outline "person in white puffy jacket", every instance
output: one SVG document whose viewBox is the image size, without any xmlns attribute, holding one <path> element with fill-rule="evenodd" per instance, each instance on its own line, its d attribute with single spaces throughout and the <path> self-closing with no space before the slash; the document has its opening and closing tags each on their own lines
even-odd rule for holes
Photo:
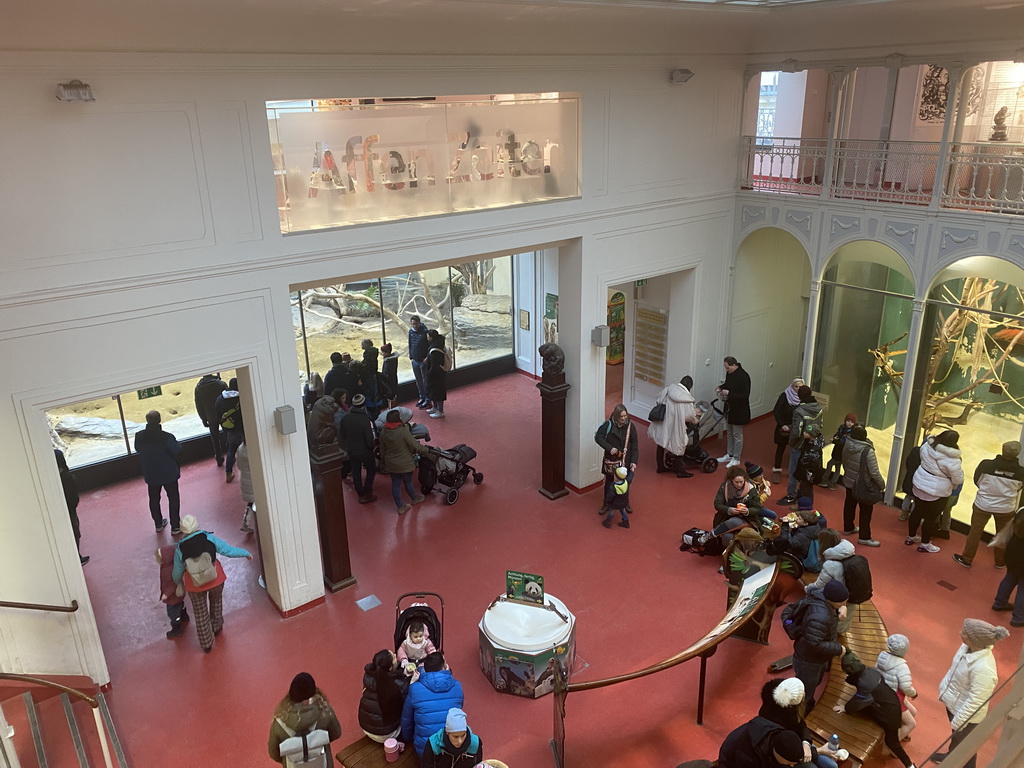
<svg viewBox="0 0 1024 768">
<path fill-rule="evenodd" d="M 888 686 L 896 692 L 900 702 L 902 723 L 899 734 L 901 741 L 909 739 L 909 735 L 916 726 L 917 709 L 908 699 L 916 698 L 918 694 L 912 683 L 912 677 L 909 666 L 904 657 L 909 647 L 909 639 L 901 634 L 891 634 L 887 640 L 887 650 L 880 652 L 875 665 Z"/>
<path fill-rule="evenodd" d="M 988 714 L 988 701 L 999 681 L 992 646 L 999 640 L 1009 636 L 1009 629 L 980 620 L 968 618 L 964 620 L 961 632 L 962 644 L 954 657 L 952 664 L 939 686 L 939 698 L 946 708 L 952 731 L 950 750 L 955 749 Z M 976 755 L 964 764 L 964 768 L 976 768 Z"/>
<path fill-rule="evenodd" d="M 652 421 L 649 426 L 648 435 L 656 444 L 656 469 L 658 473 L 675 471 L 678 478 L 691 477 L 684 464 L 683 455 L 688 443 L 687 424 L 696 424 L 698 420 L 694 398 L 691 392 L 693 382 L 691 377 L 685 375 L 679 383 L 668 386 L 659 393 L 655 404 L 665 404 L 665 418 L 661 421 Z"/>
<path fill-rule="evenodd" d="M 917 543 L 919 552 L 936 553 L 941 550 L 931 542 L 936 522 L 944 509 L 947 500 L 955 488 L 963 483 L 964 479 L 961 463 L 961 453 L 958 447 L 959 434 L 953 430 L 947 430 L 936 436 L 929 436 L 920 448 L 920 465 L 914 473 L 912 491 L 916 501 L 909 519 L 908 536 L 904 543 L 909 546 Z M 921 536 L 916 535 L 920 525 Z"/>
</svg>

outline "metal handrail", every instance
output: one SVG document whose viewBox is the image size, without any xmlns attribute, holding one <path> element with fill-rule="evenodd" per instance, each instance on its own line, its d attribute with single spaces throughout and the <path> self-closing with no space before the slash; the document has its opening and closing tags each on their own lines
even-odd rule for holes
<svg viewBox="0 0 1024 768">
<path fill-rule="evenodd" d="M 8 601 L 4 601 L 0 600 L 0 608 L 11 608 L 31 610 L 48 611 L 71 613 L 76 612 L 79 608 L 78 600 L 72 600 L 70 606 L 64 606 Z"/>
<path fill-rule="evenodd" d="M 99 704 L 96 698 L 90 696 L 84 692 L 46 679 L 27 675 L 23 675 L 12 673 L 0 673 L 0 680 L 7 680 L 18 681 L 55 689 L 73 696 L 85 701 L 93 708 L 98 708 Z"/>
<path fill-rule="evenodd" d="M 91 707 L 94 720 L 100 740 L 100 745 L 105 768 L 113 768 L 109 744 L 111 737 L 101 717 L 100 706 L 98 699 L 89 695 L 82 691 L 43 678 L 13 673 L 0 673 L 0 680 L 10 680 L 54 689 L 87 702 Z M 75 608 L 71 610 L 77 609 L 77 603 L 73 601 Z"/>
</svg>

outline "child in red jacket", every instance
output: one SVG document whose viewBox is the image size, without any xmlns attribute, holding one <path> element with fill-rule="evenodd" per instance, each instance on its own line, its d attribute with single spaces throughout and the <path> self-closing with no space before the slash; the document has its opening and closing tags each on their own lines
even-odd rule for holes
<svg viewBox="0 0 1024 768">
<path fill-rule="evenodd" d="M 160 566 L 160 599 L 165 605 L 171 628 L 166 634 L 166 639 L 173 639 L 182 636 L 184 631 L 182 624 L 190 620 L 184 603 L 184 594 L 179 596 L 176 592 L 176 585 L 173 580 L 172 575 L 176 545 L 170 544 L 157 549 L 155 553 L 156 560 Z"/>
</svg>

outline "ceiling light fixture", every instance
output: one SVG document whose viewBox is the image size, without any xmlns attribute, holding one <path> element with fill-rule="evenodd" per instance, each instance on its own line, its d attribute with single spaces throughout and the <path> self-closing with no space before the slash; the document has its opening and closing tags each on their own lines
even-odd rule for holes
<svg viewBox="0 0 1024 768">
<path fill-rule="evenodd" d="M 694 76 L 694 72 L 688 69 L 677 69 L 670 71 L 669 75 L 671 84 L 679 84 L 687 82 Z"/>
<path fill-rule="evenodd" d="M 58 84 L 56 96 L 58 100 L 65 102 L 91 102 L 95 100 L 90 86 L 77 79 L 64 83 Z"/>
</svg>

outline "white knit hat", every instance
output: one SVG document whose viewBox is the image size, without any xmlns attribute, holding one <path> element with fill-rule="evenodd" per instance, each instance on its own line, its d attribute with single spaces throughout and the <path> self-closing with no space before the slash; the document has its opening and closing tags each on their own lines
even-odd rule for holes
<svg viewBox="0 0 1024 768">
<path fill-rule="evenodd" d="M 189 535 L 199 530 L 199 525 L 195 516 L 189 514 L 182 517 L 180 523 L 181 521 L 180 529 L 184 535 Z"/>
<path fill-rule="evenodd" d="M 773 698 L 775 702 L 781 706 L 786 707 L 794 706 L 804 699 L 805 695 L 805 687 L 801 679 L 795 678 L 787 678 L 778 684 L 773 693 Z"/>
</svg>

